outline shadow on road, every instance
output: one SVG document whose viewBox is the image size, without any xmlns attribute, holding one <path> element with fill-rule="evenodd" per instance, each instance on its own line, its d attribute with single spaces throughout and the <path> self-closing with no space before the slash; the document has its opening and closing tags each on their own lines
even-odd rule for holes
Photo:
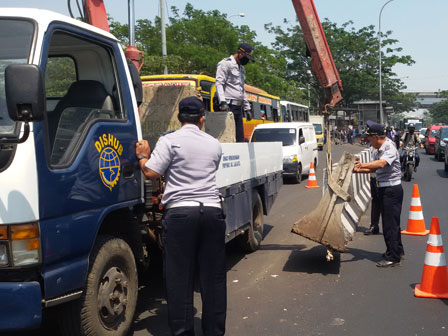
<svg viewBox="0 0 448 336">
<path fill-rule="evenodd" d="M 378 252 L 373 252 L 365 250 L 353 248 L 349 248 L 346 250 L 346 254 L 351 254 L 353 257 L 351 259 L 342 261 L 343 263 L 348 262 L 352 262 L 362 260 L 368 260 L 373 262 L 377 262 L 381 260 L 382 258 L 382 254 Z"/>
<path fill-rule="evenodd" d="M 330 274 L 339 274 L 340 268 L 340 254 L 334 251 L 334 260 L 330 262 L 326 262 L 326 247 L 319 245 L 305 251 L 302 251 L 303 248 L 293 250 L 283 268 L 283 271 L 288 272 L 298 272 L 311 274 L 318 273 L 325 275 Z"/>
<path fill-rule="evenodd" d="M 439 176 L 443 178 L 448 178 L 448 173 L 444 171 L 446 170 L 443 169 L 437 169 L 436 171 Z"/>
</svg>

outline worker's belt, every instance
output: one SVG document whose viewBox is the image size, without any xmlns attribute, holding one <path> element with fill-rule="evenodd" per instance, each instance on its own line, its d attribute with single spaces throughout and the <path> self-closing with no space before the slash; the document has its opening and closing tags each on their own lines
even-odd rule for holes
<svg viewBox="0 0 448 336">
<path fill-rule="evenodd" d="M 241 106 L 242 102 L 242 100 L 233 99 L 229 99 L 229 103 L 228 104 L 230 105 Z"/>
<path fill-rule="evenodd" d="M 221 204 L 219 203 L 203 203 L 195 201 L 182 201 L 178 202 L 171 202 L 163 208 L 168 209 L 180 207 L 198 207 L 202 205 L 203 206 L 208 207 L 212 207 L 221 208 Z"/>
<path fill-rule="evenodd" d="M 380 182 L 377 181 L 377 186 L 381 188 L 382 187 L 386 187 L 399 185 L 401 184 L 401 180 L 395 180 L 397 181 Z"/>
</svg>

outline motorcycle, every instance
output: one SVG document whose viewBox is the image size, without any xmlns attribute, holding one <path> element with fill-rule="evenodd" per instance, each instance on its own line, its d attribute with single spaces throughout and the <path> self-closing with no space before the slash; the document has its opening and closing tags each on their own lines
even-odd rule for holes
<svg viewBox="0 0 448 336">
<path fill-rule="evenodd" d="M 416 157 L 416 148 L 414 147 L 406 147 L 403 149 L 405 153 L 403 157 L 403 161 L 401 163 L 401 167 L 402 175 L 406 181 L 410 181 L 412 177 L 412 173 L 414 172 L 414 168 L 416 163 L 415 155 Z"/>
</svg>

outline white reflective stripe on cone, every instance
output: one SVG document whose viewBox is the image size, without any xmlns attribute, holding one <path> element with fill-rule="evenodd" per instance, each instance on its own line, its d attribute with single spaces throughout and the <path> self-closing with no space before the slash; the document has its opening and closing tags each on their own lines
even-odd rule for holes
<svg viewBox="0 0 448 336">
<path fill-rule="evenodd" d="M 316 177 L 312 175 L 310 175 L 309 178 L 309 180 L 316 180 Z"/>
<path fill-rule="evenodd" d="M 412 220 L 422 220 L 424 219 L 422 211 L 410 211 L 409 215 L 409 219 Z"/>
<path fill-rule="evenodd" d="M 446 262 L 445 257 L 443 253 L 438 253 L 426 252 L 425 259 L 425 265 L 438 267 L 445 266 L 446 266 Z"/>
<path fill-rule="evenodd" d="M 414 206 L 421 206 L 421 202 L 420 198 L 412 198 L 411 200 L 411 204 L 409 205 Z"/>
<path fill-rule="evenodd" d="M 441 235 L 437 235 L 429 234 L 427 244 L 428 244 L 432 246 L 443 246 L 442 238 Z"/>
</svg>

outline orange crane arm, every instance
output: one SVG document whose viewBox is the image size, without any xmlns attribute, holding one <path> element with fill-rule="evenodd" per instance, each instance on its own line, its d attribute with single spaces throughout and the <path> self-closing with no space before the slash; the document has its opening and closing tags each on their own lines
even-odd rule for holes
<svg viewBox="0 0 448 336">
<path fill-rule="evenodd" d="M 325 92 L 325 105 L 329 105 L 329 107 L 334 107 L 342 98 L 341 91 L 343 90 L 342 83 L 335 65 L 320 21 L 314 4 L 313 0 L 292 0 L 296 13 L 300 23 L 311 58 L 311 68 L 313 73 L 317 78 L 322 88 Z"/>
<path fill-rule="evenodd" d="M 94 26 L 102 29 L 108 32 L 110 32 L 107 15 L 103 0 L 83 0 L 84 11 L 86 22 Z"/>
</svg>

